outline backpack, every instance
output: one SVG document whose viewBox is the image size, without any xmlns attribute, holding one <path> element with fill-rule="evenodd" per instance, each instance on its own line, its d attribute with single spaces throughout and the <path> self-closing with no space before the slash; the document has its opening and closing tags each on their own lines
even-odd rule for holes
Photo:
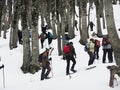
<svg viewBox="0 0 120 90">
<path fill-rule="evenodd" d="M 100 40 L 97 40 L 97 46 L 101 47 L 100 46 Z"/>
<path fill-rule="evenodd" d="M 70 52 L 70 47 L 71 46 L 67 45 L 65 47 L 64 45 L 63 51 L 65 54 Z"/>
<path fill-rule="evenodd" d="M 42 57 L 43 53 L 41 53 L 40 55 L 39 53 L 38 60 L 41 64 L 42 62 Z"/>
<path fill-rule="evenodd" d="M 51 34 L 49 31 L 49 37 L 52 38 L 53 38 L 52 32 Z"/>
<path fill-rule="evenodd" d="M 109 40 L 108 37 L 103 37 L 102 43 L 103 47 L 104 45 L 108 45 L 109 44 Z"/>
<path fill-rule="evenodd" d="M 95 46 L 101 47 L 100 46 L 100 40 L 95 40 Z"/>
<path fill-rule="evenodd" d="M 65 40 L 69 40 L 70 39 L 68 35 L 69 34 L 65 34 Z"/>
<path fill-rule="evenodd" d="M 41 39 L 45 39 L 44 33 L 41 33 L 40 37 Z"/>
<path fill-rule="evenodd" d="M 84 51 L 87 52 L 89 51 L 90 45 L 89 43 L 86 43 L 84 47 Z"/>
</svg>

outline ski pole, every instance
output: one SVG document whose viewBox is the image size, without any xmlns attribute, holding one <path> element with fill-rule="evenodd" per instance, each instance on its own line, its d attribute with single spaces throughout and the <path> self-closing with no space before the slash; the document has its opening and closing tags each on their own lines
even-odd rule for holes
<svg viewBox="0 0 120 90">
<path fill-rule="evenodd" d="M 4 66 L 3 68 L 3 86 L 5 89 L 5 77 L 4 70 Z"/>
<path fill-rule="evenodd" d="M 51 69 L 52 79 L 53 77 L 53 71 L 52 60 L 51 61 Z"/>
<path fill-rule="evenodd" d="M 49 55 L 51 55 L 53 50 L 55 49 L 53 48 L 51 48 Z"/>
</svg>

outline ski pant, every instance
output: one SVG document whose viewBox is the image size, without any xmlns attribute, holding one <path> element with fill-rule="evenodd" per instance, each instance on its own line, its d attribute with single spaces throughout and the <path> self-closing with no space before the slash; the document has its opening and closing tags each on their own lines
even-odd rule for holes
<svg viewBox="0 0 120 90">
<path fill-rule="evenodd" d="M 107 62 L 106 61 L 106 55 L 108 52 L 108 57 L 109 63 L 112 63 L 113 62 L 113 58 L 112 53 L 113 52 L 112 49 L 103 49 L 103 63 Z"/>
<path fill-rule="evenodd" d="M 78 31 L 77 25 L 75 25 L 76 30 Z"/>
<path fill-rule="evenodd" d="M 93 27 L 94 26 L 90 25 L 91 31 L 93 31 Z"/>
<path fill-rule="evenodd" d="M 19 37 L 19 44 L 22 44 L 23 42 L 21 37 Z"/>
<path fill-rule="evenodd" d="M 41 47 L 43 48 L 44 39 L 41 39 Z"/>
<path fill-rule="evenodd" d="M 50 65 L 45 66 L 47 67 L 42 67 L 41 78 L 41 80 L 45 80 L 43 79 L 48 76 L 51 70 Z M 46 70 L 47 70 L 47 71 L 46 72 Z"/>
<path fill-rule="evenodd" d="M 50 45 L 52 42 L 52 38 L 48 38 L 48 44 Z"/>
<path fill-rule="evenodd" d="M 76 61 L 74 57 L 75 56 L 66 56 L 66 60 L 67 64 L 66 69 L 66 74 L 69 74 L 70 62 L 71 60 L 73 64 L 72 63 L 71 70 L 74 70 L 75 64 L 76 66 Z"/>
<path fill-rule="evenodd" d="M 99 47 L 95 47 L 95 52 L 94 52 L 96 60 L 97 59 L 99 59 Z"/>
<path fill-rule="evenodd" d="M 95 57 L 94 53 L 93 53 L 89 51 L 88 50 L 89 60 L 88 65 L 94 64 L 93 63 L 95 59 Z"/>
</svg>

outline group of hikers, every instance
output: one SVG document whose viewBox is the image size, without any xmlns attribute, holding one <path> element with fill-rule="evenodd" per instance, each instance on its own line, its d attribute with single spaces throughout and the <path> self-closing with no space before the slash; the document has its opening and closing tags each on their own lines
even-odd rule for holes
<svg viewBox="0 0 120 90">
<path fill-rule="evenodd" d="M 48 29 L 47 25 L 45 26 L 43 26 L 41 31 L 42 31 L 40 35 L 38 35 L 38 37 L 40 40 L 41 44 L 41 48 L 45 47 L 44 46 L 44 42 L 47 38 L 48 40 L 48 42 L 49 46 L 50 46 L 52 42 L 53 36 L 52 32 L 48 31 L 47 29 Z M 23 44 L 22 35 L 22 31 L 20 30 L 18 30 L 18 38 L 19 44 Z M 32 36 L 32 31 L 30 29 L 28 34 L 29 36 L 30 39 Z"/>
<path fill-rule="evenodd" d="M 92 65 L 94 63 L 95 59 L 99 59 L 99 50 L 101 46 L 102 45 L 103 52 L 102 63 L 106 63 L 107 62 L 106 57 L 107 53 L 108 55 L 108 62 L 111 63 L 113 62 L 113 50 L 110 42 L 109 39 L 108 35 L 103 35 L 102 40 L 102 44 L 101 42 L 100 40 L 96 39 L 90 38 L 88 42 L 86 43 L 84 48 L 85 50 L 88 54 L 89 55 L 88 66 Z M 73 73 L 77 72 L 77 70 L 75 70 L 76 60 L 76 54 L 75 49 L 73 45 L 73 42 L 69 41 L 71 42 L 67 42 L 67 43 L 63 48 L 63 59 L 66 60 L 66 75 L 70 75 L 71 74 L 70 71 L 74 72 Z M 51 77 L 48 77 L 51 70 L 50 63 L 50 62 L 52 59 L 53 58 L 49 58 L 49 49 L 46 49 L 46 50 L 43 55 L 42 58 L 43 62 L 42 61 L 43 65 L 43 68 L 41 74 L 41 80 L 47 79 Z M 70 62 L 72 62 L 72 65 L 70 65 Z M 47 69 L 47 72 L 45 72 L 45 69 Z M 45 63 L 46 61 L 46 64 L 43 63 Z M 44 55 L 45 53 L 45 57 Z M 48 60 L 45 60 L 46 59 Z"/>
<path fill-rule="evenodd" d="M 70 70 L 74 73 L 78 71 L 74 69 L 76 64 L 76 59 L 75 61 L 76 56 L 75 47 L 74 49 L 73 42 L 69 42 L 64 46 L 63 51 L 64 59 L 65 59 L 67 64 L 66 67 L 66 75 L 70 75 Z M 51 65 L 50 61 L 52 61 L 52 57 L 50 57 L 49 53 L 50 55 L 50 51 L 51 49 L 46 48 L 46 50 L 42 53 L 39 54 L 38 61 L 42 64 L 41 79 L 42 80 L 51 78 L 49 76 L 51 70 L 51 66 L 50 63 Z M 74 62 L 73 63 L 70 69 L 70 61 Z"/>
<path fill-rule="evenodd" d="M 101 42 L 100 40 L 91 38 L 90 37 L 89 42 L 87 42 L 85 46 L 86 50 L 85 50 L 88 54 L 89 55 L 88 66 L 93 64 L 95 60 L 95 59 L 99 59 L 99 49 L 101 45 L 102 45 L 103 52 L 103 56 L 102 61 L 104 63 L 106 63 L 106 56 L 108 52 L 108 57 L 109 63 L 112 63 L 113 62 L 113 58 L 112 53 L 113 52 L 112 47 L 109 40 L 108 35 L 103 35 L 102 38 L 102 44 Z M 70 71 L 74 72 L 73 73 L 77 72 L 77 70 L 75 70 L 76 60 L 76 54 L 75 49 L 73 45 L 73 42 L 69 41 L 70 39 L 68 33 L 68 25 L 65 30 L 65 41 L 66 45 L 63 48 L 63 59 L 66 60 L 66 75 L 70 75 Z M 41 73 L 41 80 L 47 79 L 51 78 L 49 76 L 50 70 L 51 72 L 50 62 L 52 59 L 53 58 L 49 57 L 50 49 L 52 48 L 49 48 L 47 49 L 43 52 L 41 57 L 42 59 L 42 65 L 43 65 Z M 52 38 L 51 32 L 48 32 L 47 29 L 47 25 L 46 27 L 42 27 L 42 32 L 39 36 L 39 37 L 41 41 L 41 48 L 45 47 L 44 46 L 43 44 L 45 39 L 48 39 L 48 44 L 51 44 L 52 42 L 53 36 Z M 91 28 L 91 31 L 93 31 L 93 26 L 94 26 L 93 22 L 90 22 L 89 24 Z M 72 62 L 72 66 L 71 67 L 70 62 Z M 39 57 L 41 55 L 40 53 Z"/>
<path fill-rule="evenodd" d="M 86 52 L 87 52 L 89 56 L 89 60 L 88 65 L 92 65 L 93 64 L 95 59 L 99 59 L 99 52 L 100 44 L 100 40 L 95 39 L 91 38 L 90 39 L 88 43 L 86 43 L 85 47 L 84 47 Z M 113 62 L 113 50 L 110 42 L 109 39 L 108 35 L 103 35 L 102 38 L 102 46 L 103 52 L 102 63 L 106 63 L 106 56 L 108 53 L 108 62 L 111 63 Z"/>
<path fill-rule="evenodd" d="M 48 29 L 47 25 L 41 28 L 43 29 L 40 31 L 42 31 L 40 35 L 39 34 L 39 38 L 41 42 L 41 48 L 45 47 L 44 46 L 44 42 L 47 38 L 48 40 L 48 44 L 50 48 L 52 43 L 53 37 L 53 36 L 52 32 L 48 31 L 47 29 Z"/>
<path fill-rule="evenodd" d="M 103 52 L 103 56 L 102 61 L 104 63 L 106 63 L 106 56 L 108 52 L 108 57 L 109 63 L 112 63 L 113 62 L 113 58 L 112 53 L 113 52 L 112 47 L 109 40 L 108 35 L 103 35 L 102 38 L 102 44 L 101 44 L 100 40 L 95 39 L 91 38 L 89 40 L 85 45 L 84 50 L 85 48 L 85 50 L 88 54 L 89 55 L 88 66 L 93 64 L 95 60 L 95 59 L 99 59 L 99 49 L 101 45 L 102 45 Z M 50 56 L 49 58 L 50 54 L 51 47 L 50 45 L 52 42 L 53 37 L 52 33 L 48 30 L 46 29 L 48 29 L 47 25 L 43 27 L 42 28 L 41 33 L 38 38 L 40 39 L 41 45 L 41 49 L 46 48 L 44 52 L 39 54 L 38 60 L 39 60 L 42 65 L 41 78 L 41 80 L 47 79 L 51 78 L 49 76 L 49 74 L 51 71 L 51 67 L 50 62 L 52 59 Z M 68 33 L 68 24 L 65 30 L 65 35 L 64 40 L 65 38 L 65 44 L 66 44 L 63 48 L 63 59 L 66 60 L 66 75 L 70 75 L 70 71 L 72 71 L 74 73 L 78 71 L 76 69 L 75 71 L 76 59 L 76 54 L 75 49 L 73 45 L 73 42 L 69 41 L 70 39 Z M 89 27 L 90 25 L 90 30 L 93 31 L 93 27 L 94 25 L 92 21 L 91 21 L 88 26 Z M 44 47 L 44 43 L 47 38 L 48 42 L 49 48 L 47 48 L 46 47 L 45 45 Z M 78 32 L 77 24 L 77 21 L 75 21 L 75 27 Z M 18 34 L 19 33 L 18 35 L 22 38 L 21 32 L 19 30 Z M 21 38 L 19 41 L 20 44 L 22 44 Z M 72 62 L 72 67 L 70 64 L 71 60 Z"/>
</svg>

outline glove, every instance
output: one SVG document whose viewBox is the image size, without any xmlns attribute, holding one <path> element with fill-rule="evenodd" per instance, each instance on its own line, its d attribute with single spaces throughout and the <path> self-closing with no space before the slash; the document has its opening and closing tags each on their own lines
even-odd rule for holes
<svg viewBox="0 0 120 90">
<path fill-rule="evenodd" d="M 5 67 L 4 66 L 3 64 L 1 67 L 0 65 L 0 69 Z"/>
<path fill-rule="evenodd" d="M 50 56 L 49 60 L 51 61 L 52 59 Z"/>
<path fill-rule="evenodd" d="M 76 54 L 74 56 L 76 59 Z"/>
<path fill-rule="evenodd" d="M 4 68 L 4 65 L 2 63 L 2 68 Z"/>
</svg>

